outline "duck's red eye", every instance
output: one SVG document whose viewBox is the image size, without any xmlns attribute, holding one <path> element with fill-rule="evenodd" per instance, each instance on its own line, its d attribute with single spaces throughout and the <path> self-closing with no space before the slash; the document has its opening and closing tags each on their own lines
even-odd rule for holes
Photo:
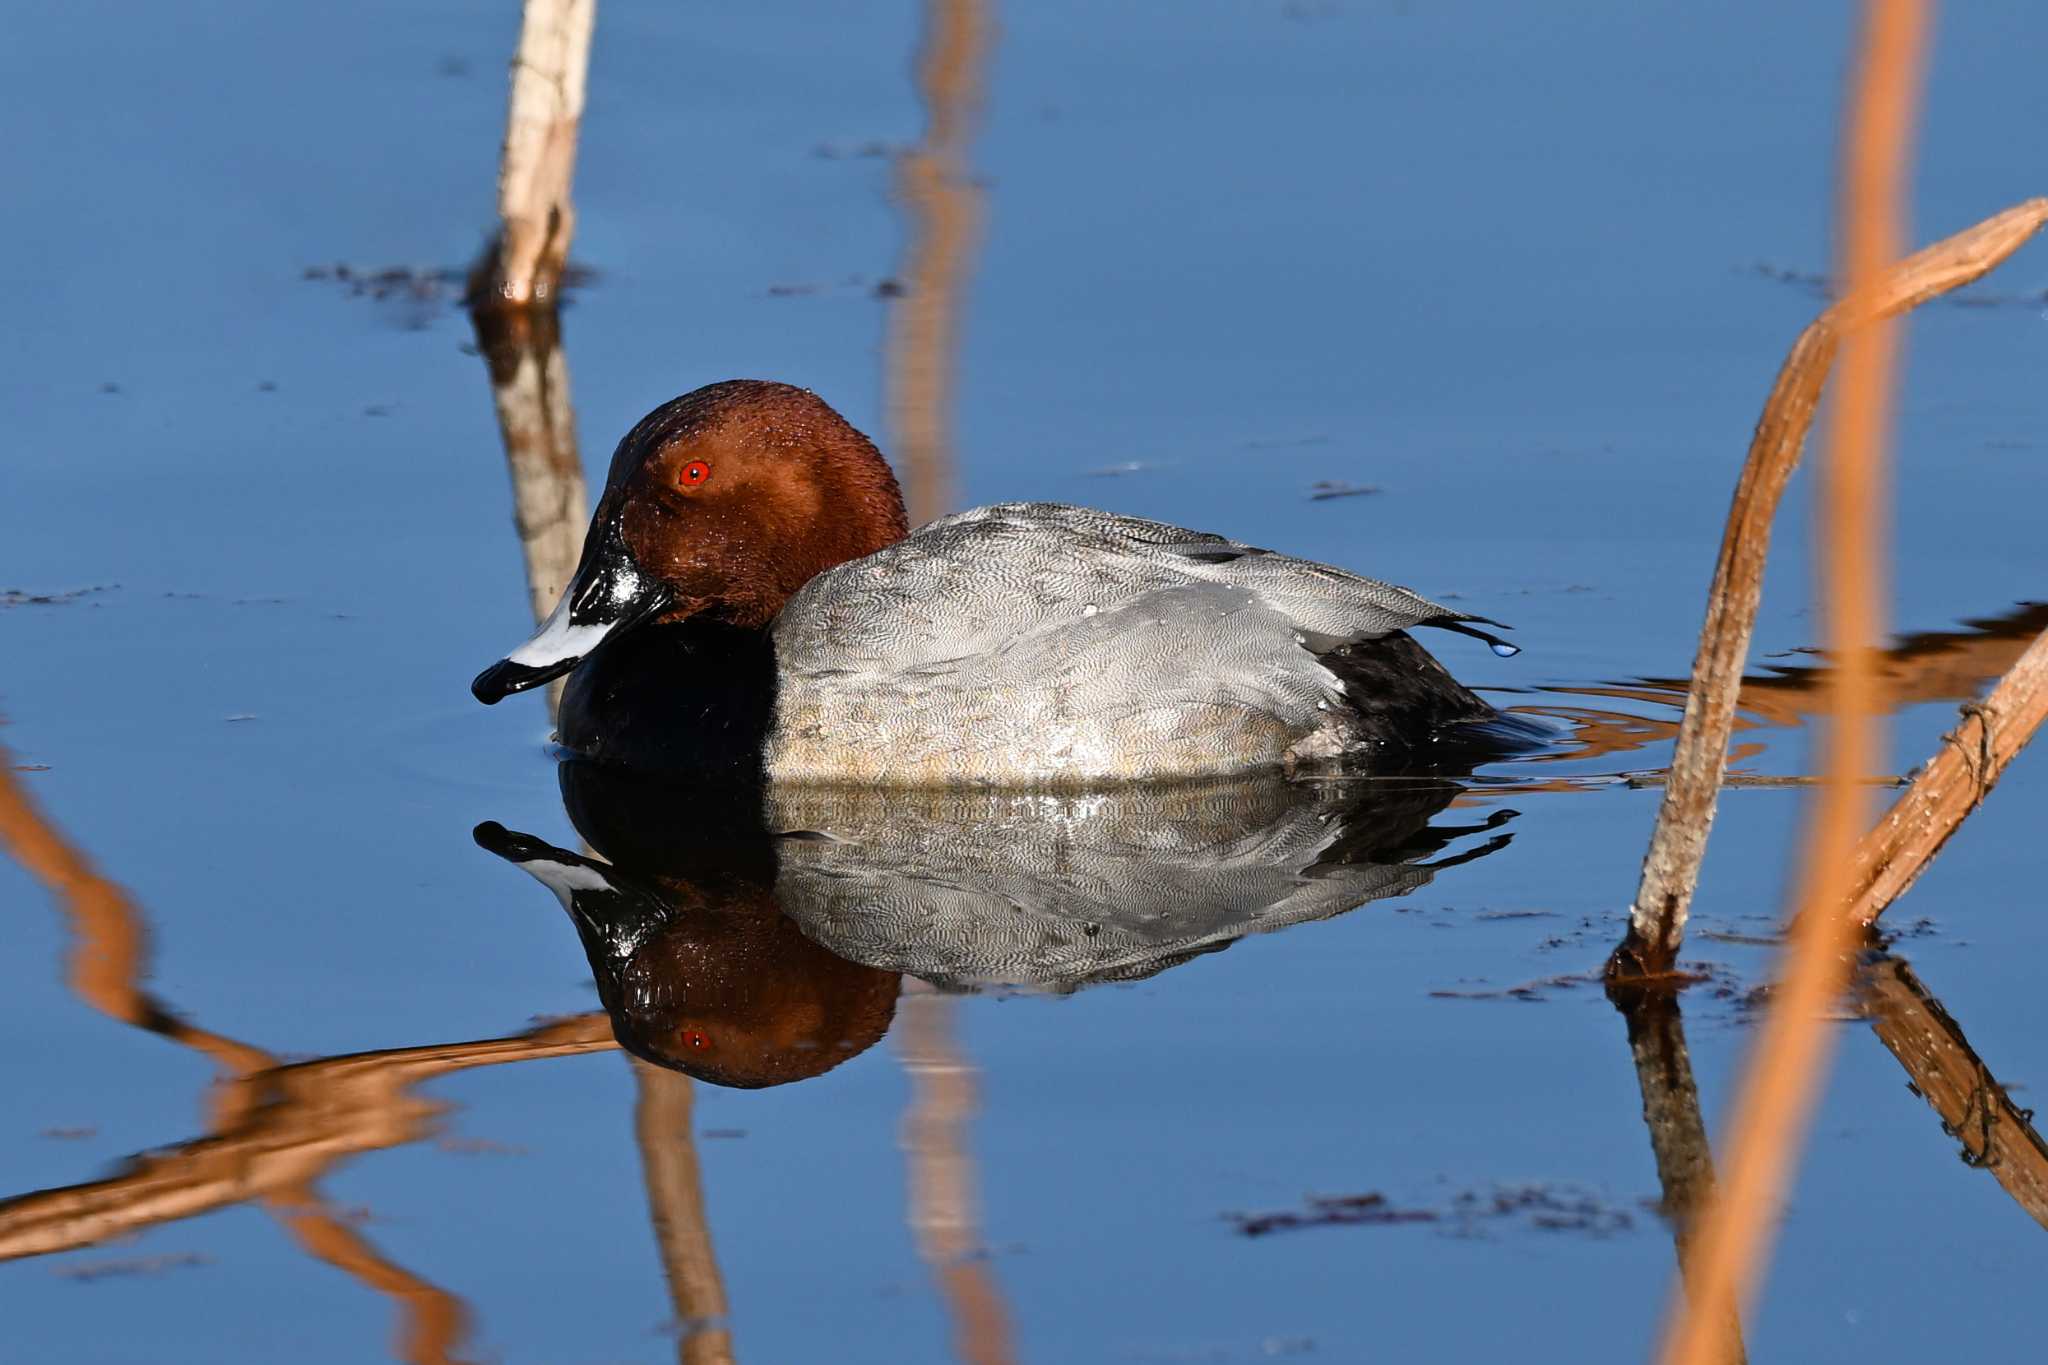
<svg viewBox="0 0 2048 1365">
<path fill-rule="evenodd" d="M 680 483 L 687 488 L 703 484 L 709 477 L 711 472 L 709 464 L 700 460 L 689 462 L 683 469 L 680 476 Z"/>
<path fill-rule="evenodd" d="M 701 1050 L 709 1045 L 709 1038 L 701 1032 L 696 1030 L 686 1030 L 683 1034 L 683 1040 L 688 1047 L 697 1050 Z"/>
</svg>

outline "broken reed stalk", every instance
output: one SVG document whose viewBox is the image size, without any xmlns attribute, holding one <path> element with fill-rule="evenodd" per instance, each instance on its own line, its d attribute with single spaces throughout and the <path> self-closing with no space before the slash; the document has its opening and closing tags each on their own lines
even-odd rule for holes
<svg viewBox="0 0 2048 1365">
<path fill-rule="evenodd" d="M 899 162 L 897 188 L 909 225 L 906 259 L 890 322 L 885 380 L 888 423 L 903 472 L 913 526 L 950 511 L 953 499 L 950 423 L 952 383 L 964 289 L 980 224 L 979 192 L 967 176 L 967 147 L 980 94 L 983 60 L 991 24 L 982 0 L 927 0 L 924 44 L 917 65 L 919 90 L 927 112 L 927 130 L 919 145 Z"/>
<path fill-rule="evenodd" d="M 1612 976 L 1664 975 L 1673 971 L 1714 815 L 1760 594 L 1774 516 L 1785 487 L 1798 462 L 1841 338 L 1984 276 L 2048 223 L 2048 197 L 2015 206 L 1898 262 L 1878 280 L 1853 290 L 1809 325 L 1790 349 L 1759 420 L 1735 493 L 1723 537 L 1666 789 L 1630 913 L 1630 925 L 1607 968 Z"/>
<path fill-rule="evenodd" d="M 1847 981 L 1845 956 L 1853 940 L 1854 923 L 1840 911 L 1867 792 L 1857 781 L 1879 758 L 1876 723 L 1881 711 L 1874 649 L 1880 631 L 1882 495 L 1897 344 L 1896 325 L 1881 322 L 1852 330 L 1842 342 L 1842 383 L 1831 426 L 1821 499 L 1822 584 L 1832 658 L 1832 719 L 1826 735 L 1828 786 L 1823 790 L 1808 835 L 1782 988 L 1767 1013 L 1737 1101 L 1724 1185 L 1704 1213 L 1662 1354 L 1667 1365 L 1724 1365 L 1735 1348 L 1729 1330 L 1768 1263 L 1770 1223 L 1775 1219 L 1820 1089 L 1832 1037 L 1825 1015 Z M 1908 137 L 1916 121 L 1927 21 L 1927 0 L 1867 0 L 1849 104 L 1839 219 L 1848 298 L 1867 299 L 1901 242 Z"/>
<path fill-rule="evenodd" d="M 553 300 L 566 263 L 575 220 L 570 195 L 583 105 L 596 0 L 525 0 L 518 50 L 513 61 L 499 188 L 499 212 L 503 227 L 491 286 L 496 296 L 519 307 Z"/>
<path fill-rule="evenodd" d="M 1874 922 L 1915 880 L 1969 814 L 1984 800 L 2014 756 L 2029 742 L 2048 714 L 2048 633 L 2040 635 L 1983 701 L 1964 704 L 1956 728 L 1944 737 L 1940 748 L 1858 845 L 1852 858 L 1847 918 L 1860 925 Z"/>
</svg>

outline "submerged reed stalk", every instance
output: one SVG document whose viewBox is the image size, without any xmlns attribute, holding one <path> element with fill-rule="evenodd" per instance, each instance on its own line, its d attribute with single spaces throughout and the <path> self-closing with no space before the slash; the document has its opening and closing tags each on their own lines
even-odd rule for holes
<svg viewBox="0 0 2048 1365">
<path fill-rule="evenodd" d="M 1663 1359 L 1671 1365 L 1723 1365 L 1734 1347 L 1728 1331 L 1768 1261 L 1768 1236 L 1819 1091 L 1830 1041 L 1827 1008 L 1846 984 L 1845 956 L 1853 941 L 1854 922 L 1839 910 L 1867 791 L 1858 781 L 1877 762 L 1878 681 L 1873 650 L 1880 630 L 1882 491 L 1897 343 L 1895 325 L 1882 321 L 1853 331 L 1844 339 L 1842 383 L 1832 424 L 1822 492 L 1823 587 L 1832 657 L 1832 721 L 1826 733 L 1828 778 L 1808 836 L 1783 985 L 1766 1017 L 1738 1097 L 1724 1184 L 1702 1219 L 1686 1277 L 1690 1293 L 1666 1335 Z M 1901 243 L 1907 142 L 1915 121 L 1927 20 L 1925 0 L 1868 0 L 1848 114 L 1840 214 L 1844 279 L 1852 306 L 1868 297 Z"/>
</svg>

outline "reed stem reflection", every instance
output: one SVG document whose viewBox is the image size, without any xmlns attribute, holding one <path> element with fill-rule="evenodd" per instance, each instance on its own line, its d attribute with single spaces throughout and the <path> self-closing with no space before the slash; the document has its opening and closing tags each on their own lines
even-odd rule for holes
<svg viewBox="0 0 2048 1365">
<path fill-rule="evenodd" d="M 711 1239 L 692 1124 L 693 1094 L 691 1078 L 636 1057 L 630 1059 L 638 1092 L 634 1121 L 652 1219 L 673 1307 L 679 1365 L 733 1365 L 726 1292 Z"/>
<path fill-rule="evenodd" d="M 1714 1195 L 1716 1181 L 1712 1150 L 1703 1117 L 1676 991 L 1654 985 L 1609 981 L 1607 996 L 1624 1017 L 1642 1101 L 1642 1115 L 1650 1138 L 1661 1189 L 1659 1209 L 1671 1228 L 1676 1256 L 1682 1277 L 1687 1273 L 1696 1217 Z M 1747 1359 L 1739 1320 L 1732 1312 L 1724 1327 L 1728 1365 L 1742 1365 Z"/>
<path fill-rule="evenodd" d="M 83 1002 L 112 1018 L 161 1035 L 213 1058 L 223 1070 L 212 1094 L 209 1134 L 135 1158 L 115 1177 L 0 1200 L 0 1260 L 71 1250 L 250 1200 L 260 1201 L 308 1252 L 394 1300 L 399 1311 L 398 1358 L 423 1365 L 449 1361 L 466 1330 L 467 1312 L 457 1297 L 387 1259 L 326 1206 L 313 1182 L 345 1157 L 426 1137 L 442 1107 L 409 1093 L 423 1079 L 476 1065 L 614 1046 L 600 1016 L 547 1026 L 520 1037 L 338 1057 L 282 1066 L 270 1052 L 187 1023 L 143 988 L 148 956 L 145 919 L 122 888 L 102 876 L 38 811 L 14 778 L 6 750 L 0 748 L 0 844 L 50 891 L 70 921 L 74 939 L 69 980 Z"/>
<path fill-rule="evenodd" d="M 897 167 L 897 192 L 905 213 L 908 244 L 889 327 L 885 381 L 888 423 L 903 473 L 907 507 L 914 526 L 952 510 L 954 487 L 951 417 L 963 298 L 972 265 L 971 255 L 981 224 L 981 194 L 967 174 L 967 148 L 981 95 L 983 64 L 993 23 L 983 0 L 926 0 L 923 48 L 917 62 L 918 91 L 928 119 L 923 139 Z"/>
<path fill-rule="evenodd" d="M 910 521 L 914 526 L 953 510 L 955 483 L 951 422 L 961 312 L 981 216 L 980 193 L 968 177 L 967 148 L 979 104 L 992 20 L 982 0 L 927 0 L 916 81 L 927 119 L 923 139 L 898 165 L 897 191 L 905 213 L 908 244 L 900 297 L 892 311 L 885 378 L 887 417 L 901 466 Z M 910 1225 L 953 1319 L 957 1355 L 973 1365 L 994 1365 L 1014 1359 L 1002 1298 L 986 1262 L 978 1257 L 973 1166 L 961 1132 L 972 1105 L 972 1069 L 953 1041 L 952 1002 L 936 994 L 916 993 L 902 999 L 899 1045 L 914 1095 L 902 1138 L 910 1165 Z"/>
<path fill-rule="evenodd" d="M 1015 1360 L 1007 1313 L 982 1240 L 975 1165 L 965 1132 L 975 1109 L 974 1069 L 955 1041 L 954 1000 L 927 989 L 910 989 L 898 1004 L 898 1048 L 913 1091 L 901 1136 L 908 1164 L 909 1224 L 921 1255 L 933 1272 L 953 1326 L 956 1358 L 971 1365 L 1007 1365 Z"/>
<path fill-rule="evenodd" d="M 1944 1128 L 1960 1145 L 1959 1157 L 1971 1168 L 1988 1171 L 2027 1215 L 2048 1230 L 2048 1146 L 2032 1123 L 2032 1111 L 2019 1107 L 1971 1046 L 1960 1025 L 1920 981 L 1906 961 L 1879 949 L 1865 958 L 1858 975 L 1859 1007 L 1874 1034 L 1907 1072 L 1914 1089 L 1938 1115 Z"/>
</svg>

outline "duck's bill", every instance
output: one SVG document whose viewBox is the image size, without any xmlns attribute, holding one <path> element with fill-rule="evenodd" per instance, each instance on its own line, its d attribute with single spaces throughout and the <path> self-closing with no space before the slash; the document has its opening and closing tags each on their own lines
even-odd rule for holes
<svg viewBox="0 0 2048 1365">
<path fill-rule="evenodd" d="M 594 860 L 547 843 L 534 836 L 510 830 L 492 820 L 474 827 L 473 838 L 480 847 L 519 867 L 553 890 L 567 908 L 571 906 L 576 892 L 615 892 L 604 866 Z"/>
<path fill-rule="evenodd" d="M 588 557 L 552 612 L 528 641 L 482 672 L 472 681 L 471 692 L 480 702 L 491 706 L 509 695 L 536 687 L 569 672 L 610 634 L 655 614 L 667 605 L 667 595 L 621 554 L 600 554 Z"/>
<path fill-rule="evenodd" d="M 488 821 L 474 827 L 473 837 L 479 846 L 523 870 L 553 892 L 563 908 L 576 923 L 596 968 L 623 966 L 667 916 L 662 902 L 613 866 Z"/>
</svg>

